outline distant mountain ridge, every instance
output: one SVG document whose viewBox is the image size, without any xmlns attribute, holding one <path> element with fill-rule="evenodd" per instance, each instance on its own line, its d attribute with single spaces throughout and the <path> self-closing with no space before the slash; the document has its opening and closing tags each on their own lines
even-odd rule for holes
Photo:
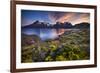
<svg viewBox="0 0 100 73">
<path fill-rule="evenodd" d="M 76 24 L 72 27 L 74 28 L 90 28 L 90 23 L 82 22 L 83 23 Z"/>
<path fill-rule="evenodd" d="M 52 25 L 51 24 L 44 22 L 36 21 L 32 23 L 32 24 L 24 26 L 21 27 L 24 28 L 78 28 L 76 29 L 80 28 L 78 29 L 83 28 L 90 28 L 90 23 L 84 22 L 77 24 L 73 25 L 69 22 L 65 22 L 63 23 L 59 22 L 55 22 L 57 23 Z"/>
</svg>

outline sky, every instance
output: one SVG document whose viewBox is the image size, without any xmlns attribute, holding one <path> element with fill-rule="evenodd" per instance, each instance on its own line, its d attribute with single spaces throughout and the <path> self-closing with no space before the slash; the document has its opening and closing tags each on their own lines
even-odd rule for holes
<svg viewBox="0 0 100 73">
<path fill-rule="evenodd" d="M 86 22 L 90 23 L 90 14 L 89 13 L 85 13 L 71 12 L 63 12 L 49 11 L 43 11 L 29 10 L 21 10 L 21 25 L 24 26 L 31 24 L 37 20 L 41 22 L 46 22 L 50 24 L 55 24 L 56 22 L 60 22 L 64 23 L 65 22 L 69 22 L 73 24 L 71 25 L 74 25 L 82 22 Z"/>
</svg>

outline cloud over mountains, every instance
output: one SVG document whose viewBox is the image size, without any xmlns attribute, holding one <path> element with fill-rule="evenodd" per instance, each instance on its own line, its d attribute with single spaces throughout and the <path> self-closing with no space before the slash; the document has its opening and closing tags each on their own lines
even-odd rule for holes
<svg viewBox="0 0 100 73">
<path fill-rule="evenodd" d="M 52 22 L 63 22 L 61 23 L 66 22 L 71 22 L 73 25 L 79 23 L 84 22 L 88 22 L 89 24 L 90 20 L 90 14 L 88 13 L 82 13 L 68 12 L 67 13 L 63 12 L 59 13 L 61 12 L 56 12 L 54 13 L 49 14 L 49 18 L 50 18 Z"/>
</svg>

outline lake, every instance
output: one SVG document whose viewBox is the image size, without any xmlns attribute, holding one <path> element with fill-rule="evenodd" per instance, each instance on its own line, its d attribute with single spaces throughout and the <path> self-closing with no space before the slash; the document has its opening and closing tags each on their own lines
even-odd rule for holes
<svg viewBox="0 0 100 73">
<path fill-rule="evenodd" d="M 60 34 L 61 32 L 60 33 L 61 29 L 57 30 L 58 29 L 51 29 L 43 28 L 39 29 L 41 28 L 34 29 L 30 28 L 28 29 L 22 29 L 22 33 L 26 34 L 27 35 L 36 35 L 41 38 L 41 40 L 54 39 L 58 37 L 59 36 L 59 32 Z"/>
</svg>

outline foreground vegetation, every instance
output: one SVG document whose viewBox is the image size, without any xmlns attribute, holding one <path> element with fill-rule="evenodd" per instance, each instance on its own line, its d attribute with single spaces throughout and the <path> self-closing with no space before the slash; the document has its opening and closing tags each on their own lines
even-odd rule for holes
<svg viewBox="0 0 100 73">
<path fill-rule="evenodd" d="M 89 29 L 72 29 L 74 30 L 66 31 L 63 35 L 59 36 L 59 38 L 52 40 L 41 41 L 41 39 L 35 35 L 30 36 L 26 35 L 22 35 L 22 52 L 21 50 L 22 54 L 21 57 L 22 57 L 21 61 L 24 63 L 39 62 L 57 61 L 63 61 L 78 60 L 86 60 L 90 58 L 90 38 L 89 40 L 90 36 Z"/>
</svg>

